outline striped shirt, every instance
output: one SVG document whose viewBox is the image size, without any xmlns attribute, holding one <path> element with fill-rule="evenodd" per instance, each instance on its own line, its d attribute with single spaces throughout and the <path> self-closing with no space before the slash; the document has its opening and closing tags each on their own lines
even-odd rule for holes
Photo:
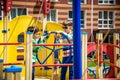
<svg viewBox="0 0 120 80">
<path fill-rule="evenodd" d="M 73 33 L 71 32 L 68 34 L 64 32 L 62 32 L 66 37 L 63 36 L 57 41 L 58 43 L 65 43 L 68 44 L 69 43 L 69 44 L 73 44 Z M 73 55 L 73 49 L 71 51 L 70 48 L 71 48 L 70 46 L 63 46 L 64 49 L 63 49 L 63 57 L 68 57 L 70 55 L 70 51 L 72 52 L 72 55 Z M 67 38 L 69 39 L 70 42 L 68 42 Z M 67 38 L 66 38 L 67 37 Z"/>
</svg>

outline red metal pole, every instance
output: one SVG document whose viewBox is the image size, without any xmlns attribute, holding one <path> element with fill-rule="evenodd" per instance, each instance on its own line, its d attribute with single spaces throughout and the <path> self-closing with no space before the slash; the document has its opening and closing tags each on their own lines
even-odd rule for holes
<svg viewBox="0 0 120 80">
<path fill-rule="evenodd" d="M 4 66 L 13 65 L 23 65 L 23 63 L 19 63 L 15 62 L 17 63 L 3 63 Z"/>
<path fill-rule="evenodd" d="M 73 44 L 33 44 L 33 46 L 73 46 Z"/>
<path fill-rule="evenodd" d="M 73 64 L 36 64 L 32 66 L 34 67 L 38 67 L 51 66 L 73 66 Z"/>
<path fill-rule="evenodd" d="M 0 45 L 18 45 L 23 43 L 12 42 L 14 43 L 0 43 Z"/>
<path fill-rule="evenodd" d="M 112 47 L 120 48 L 120 46 L 119 46 L 112 44 L 107 43 L 103 43 L 103 46 L 105 44 Z"/>
</svg>

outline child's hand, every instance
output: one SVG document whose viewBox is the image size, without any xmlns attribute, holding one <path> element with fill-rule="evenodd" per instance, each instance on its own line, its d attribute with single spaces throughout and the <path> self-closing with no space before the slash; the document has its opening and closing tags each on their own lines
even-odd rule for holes
<svg viewBox="0 0 120 80">
<path fill-rule="evenodd" d="M 60 35 L 57 35 L 57 34 L 53 37 L 57 39 L 55 40 L 59 40 L 60 39 Z"/>
<path fill-rule="evenodd" d="M 63 43 L 67 43 L 69 42 L 65 39 L 64 41 L 63 39 Z"/>
<path fill-rule="evenodd" d="M 48 33 L 48 37 L 49 36 L 51 32 L 50 31 L 46 32 Z"/>
</svg>

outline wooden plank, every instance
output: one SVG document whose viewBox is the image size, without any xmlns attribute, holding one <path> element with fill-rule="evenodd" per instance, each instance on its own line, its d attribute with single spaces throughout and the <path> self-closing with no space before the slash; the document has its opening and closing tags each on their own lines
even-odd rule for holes
<svg viewBox="0 0 120 80">
<path fill-rule="evenodd" d="M 0 80 L 2 80 L 3 76 L 3 62 L 0 62 Z"/>
<path fill-rule="evenodd" d="M 21 72 L 15 72 L 15 77 L 14 75 L 15 80 L 21 80 L 22 76 L 21 77 Z"/>
<path fill-rule="evenodd" d="M 14 80 L 14 73 L 12 72 L 6 72 L 5 75 L 5 80 Z"/>
</svg>

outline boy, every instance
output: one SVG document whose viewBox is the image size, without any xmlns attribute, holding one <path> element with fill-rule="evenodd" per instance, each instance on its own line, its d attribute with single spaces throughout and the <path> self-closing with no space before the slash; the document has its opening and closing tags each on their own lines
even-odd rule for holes
<svg viewBox="0 0 120 80">
<path fill-rule="evenodd" d="M 27 31 L 33 32 L 33 39 L 32 39 L 33 44 L 41 44 L 41 43 L 44 43 L 49 38 L 49 34 L 47 36 L 42 36 L 40 37 L 40 31 L 39 28 L 36 27 L 35 26 L 30 26 L 30 27 L 28 27 Z M 33 54 L 32 54 L 32 64 L 35 64 L 35 62 L 37 61 L 37 57 L 36 56 L 38 54 L 38 51 L 39 49 L 42 49 L 42 46 L 35 46 L 33 47 Z M 35 72 L 35 68 L 34 67 L 32 68 L 32 80 L 34 80 L 34 72 Z M 40 37 L 40 38 L 39 38 Z"/>
<path fill-rule="evenodd" d="M 73 50 L 74 49 L 70 50 L 70 46 L 63 46 L 64 50 L 63 48 L 63 51 L 62 64 L 73 63 Z M 62 27 L 64 30 L 64 32 L 60 32 L 67 36 L 70 41 L 70 44 L 74 43 L 73 42 L 73 38 L 72 27 L 72 23 L 64 23 L 63 22 Z M 61 68 L 61 73 L 60 80 L 66 80 L 66 74 L 68 66 L 64 66 L 62 67 Z M 55 38 L 56 38 L 58 43 L 68 43 L 67 39 L 63 37 L 60 38 L 59 36 L 55 36 Z M 69 69 L 69 79 L 73 79 L 73 66 L 70 66 Z M 70 52 L 72 52 L 71 55 L 70 57 Z M 69 58 L 69 62 L 68 60 Z"/>
</svg>

